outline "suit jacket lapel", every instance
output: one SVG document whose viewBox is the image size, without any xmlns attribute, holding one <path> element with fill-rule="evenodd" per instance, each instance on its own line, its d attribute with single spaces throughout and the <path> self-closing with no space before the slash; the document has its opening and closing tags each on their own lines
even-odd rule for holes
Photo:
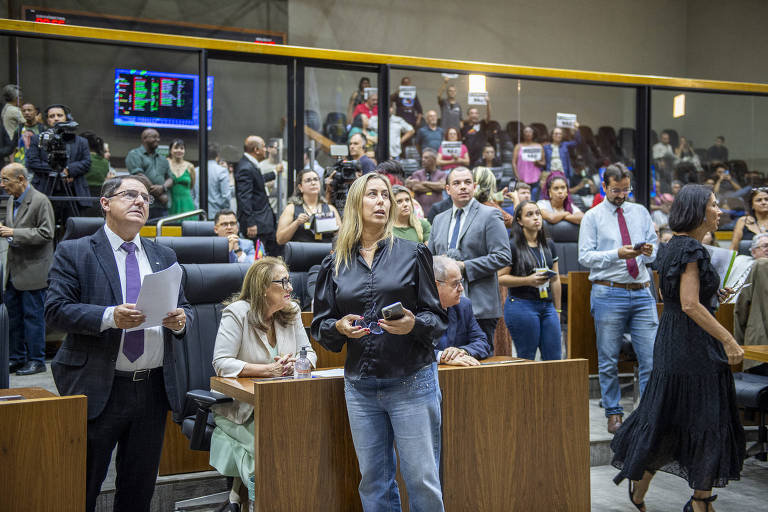
<svg viewBox="0 0 768 512">
<path fill-rule="evenodd" d="M 154 243 L 149 240 L 142 237 L 141 240 L 142 246 L 146 253 L 148 260 L 153 272 L 157 272 L 166 268 L 161 261 L 160 254 L 156 247 Z"/>
<path fill-rule="evenodd" d="M 114 252 L 103 228 L 100 228 L 91 238 L 91 243 L 100 265 L 106 277 L 112 291 L 115 304 L 123 304 L 123 299 L 122 288 L 115 258 Z"/>
<path fill-rule="evenodd" d="M 33 190 L 31 186 L 20 205 L 14 217 L 13 212 L 13 198 L 11 197 L 9 221 L 8 226 L 14 227 L 17 221 L 21 219 L 22 217 L 27 211 L 32 200 Z"/>
<path fill-rule="evenodd" d="M 479 210 L 479 203 L 475 199 L 471 204 L 466 219 L 463 223 L 458 239 L 457 244 L 461 241 L 463 237 L 472 223 Z"/>
</svg>

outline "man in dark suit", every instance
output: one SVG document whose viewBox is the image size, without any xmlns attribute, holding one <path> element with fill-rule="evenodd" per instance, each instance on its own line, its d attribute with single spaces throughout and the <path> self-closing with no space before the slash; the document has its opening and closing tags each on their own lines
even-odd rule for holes
<svg viewBox="0 0 768 512">
<path fill-rule="evenodd" d="M 34 135 L 31 140 L 26 155 L 26 165 L 30 172 L 35 173 L 31 183 L 36 189 L 50 197 L 71 195 L 78 197 L 89 197 L 90 195 L 85 175 L 89 172 L 91 164 L 89 147 L 87 141 L 83 137 L 75 136 L 66 142 L 67 162 L 58 179 L 48 162 L 49 154 L 39 147 L 39 135 Z M 92 206 L 91 202 L 87 200 L 73 202 L 56 202 L 54 209 L 57 221 L 63 225 L 68 217 L 80 215 L 80 209 Z M 44 112 L 44 119 L 49 129 L 60 123 L 73 121 L 70 109 L 64 105 L 55 104 L 47 107 Z"/>
<path fill-rule="evenodd" d="M 52 372 L 60 395 L 85 394 L 88 399 L 86 510 L 93 510 L 115 446 L 118 450 L 116 462 L 117 478 L 114 511 L 148 511 L 154 489 L 162 445 L 166 416 L 169 408 L 180 409 L 176 391 L 171 336 L 182 337 L 191 311 L 181 289 L 178 295 L 178 307 L 168 313 L 161 326 L 131 331 L 125 330 L 141 325 L 146 318 L 135 306 L 143 276 L 171 267 L 177 260 L 173 251 L 138 235 L 146 221 L 151 199 L 148 180 L 142 175 L 115 178 L 104 183 L 100 203 L 106 218 L 105 226 L 89 237 L 61 242 L 56 251 L 50 274 L 45 311 L 48 324 L 66 332 L 67 336 L 52 363 Z"/>
<path fill-rule="evenodd" d="M 488 338 L 489 345 L 493 347 L 495 329 L 502 312 L 497 275 L 497 271 L 511 263 L 511 256 L 508 235 L 501 216 L 501 210 L 480 204 L 473 196 L 475 187 L 471 171 L 464 167 L 458 167 L 451 170 L 446 179 L 446 189 L 453 202 L 451 208 L 435 216 L 428 246 L 434 255 L 446 254 L 455 259 L 465 280 L 466 293 L 471 300 L 476 319 Z"/>
<path fill-rule="evenodd" d="M 461 296 L 464 289 L 460 270 L 456 261 L 446 256 L 433 256 L 433 268 L 441 305 L 448 313 L 448 328 L 442 337 L 438 339 L 435 352 L 437 363 L 461 366 L 476 366 L 480 364 L 478 360 L 492 356 L 492 349 L 485 335 L 474 316 L 470 299 Z"/>
<path fill-rule="evenodd" d="M 252 135 L 246 138 L 244 145 L 244 155 L 237 164 L 234 171 L 235 179 L 235 190 L 237 202 L 238 220 L 240 227 L 246 229 L 245 236 L 255 242 L 258 238 L 269 256 L 282 256 L 282 247 L 277 244 L 275 216 L 270 206 L 264 182 L 275 179 L 274 173 L 261 174 L 258 163 L 266 157 L 264 140 L 260 137 Z"/>
<path fill-rule="evenodd" d="M 18 163 L 11 163 L 0 170 L 0 185 L 10 196 L 7 202 L 4 223 L 0 223 L 0 236 L 9 240 L 4 279 L 5 285 L 5 300 L 9 316 L 10 359 L 9 372 L 16 371 L 18 376 L 45 372 L 45 338 L 44 301 L 46 284 L 46 279 L 53 257 L 54 214 L 52 205 L 46 196 L 36 190 L 29 184 L 25 167 Z"/>
</svg>

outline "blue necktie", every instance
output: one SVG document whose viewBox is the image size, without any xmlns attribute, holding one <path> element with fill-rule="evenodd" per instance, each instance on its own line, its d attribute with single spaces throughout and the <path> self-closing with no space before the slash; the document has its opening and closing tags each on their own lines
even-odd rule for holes
<svg viewBox="0 0 768 512">
<path fill-rule="evenodd" d="M 458 208 L 455 214 L 455 223 L 453 233 L 452 233 L 449 245 L 449 249 L 456 249 L 461 223 L 461 217 L 463 210 Z"/>
<path fill-rule="evenodd" d="M 121 245 L 122 249 L 126 251 L 125 273 L 126 279 L 126 303 L 136 303 L 141 286 L 141 277 L 138 262 L 135 253 L 136 247 L 133 242 L 126 242 Z M 144 330 L 141 329 L 129 332 L 125 332 L 123 347 L 123 352 L 130 362 L 136 361 L 144 352 Z"/>
</svg>

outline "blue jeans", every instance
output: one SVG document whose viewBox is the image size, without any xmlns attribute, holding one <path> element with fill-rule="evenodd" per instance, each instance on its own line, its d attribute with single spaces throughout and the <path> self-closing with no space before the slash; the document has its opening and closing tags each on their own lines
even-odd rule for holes
<svg viewBox="0 0 768 512">
<path fill-rule="evenodd" d="M 436 364 L 431 364 L 406 377 L 381 379 L 373 378 L 345 379 L 345 396 L 350 426 L 361 474 L 359 493 L 365 512 L 401 511 L 399 490 L 395 479 L 396 465 L 395 441 L 400 459 L 400 468 L 408 493 L 410 508 L 413 512 L 444 511 L 439 473 L 441 433 L 441 396 L 437 379 Z"/>
<path fill-rule="evenodd" d="M 624 333 L 629 331 L 634 350 L 637 356 L 639 371 L 639 390 L 642 395 L 651 372 L 653 360 L 653 349 L 658 323 L 657 307 L 649 288 L 630 290 L 595 284 L 591 291 L 591 312 L 594 319 L 598 354 L 598 364 L 602 401 L 606 416 L 624 413 L 620 403 L 621 394 L 618 377 L 618 360 Z"/>
<path fill-rule="evenodd" d="M 532 300 L 510 297 L 505 301 L 504 310 L 504 319 L 516 349 L 518 357 L 532 360 L 535 359 L 537 348 L 541 351 L 541 360 L 558 360 L 562 358 L 562 337 L 559 318 L 552 302 L 541 300 Z"/>
<path fill-rule="evenodd" d="M 46 289 L 24 291 L 18 290 L 14 287 L 10 278 L 8 280 L 4 297 L 9 316 L 9 327 L 10 349 L 9 360 L 11 364 L 33 361 L 44 363 L 45 355 L 45 332 L 44 303 Z"/>
</svg>

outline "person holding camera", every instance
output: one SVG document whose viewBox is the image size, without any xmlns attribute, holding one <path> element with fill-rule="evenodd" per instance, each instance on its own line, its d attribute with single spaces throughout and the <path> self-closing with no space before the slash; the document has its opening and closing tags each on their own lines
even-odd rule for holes
<svg viewBox="0 0 768 512">
<path fill-rule="evenodd" d="M 297 173 L 295 194 L 289 199 L 286 207 L 283 211 L 278 222 L 276 237 L 278 244 L 283 245 L 290 241 L 307 242 L 331 242 L 341 223 L 339 214 L 335 207 L 327 203 L 320 193 L 321 187 L 319 174 L 311 169 L 303 169 Z M 322 219 L 334 220 L 335 229 L 325 229 L 325 221 L 321 227 Z M 315 227 L 312 228 L 313 217 L 315 221 Z"/>
<path fill-rule="evenodd" d="M 91 165 L 90 153 L 87 140 L 73 133 L 62 124 L 74 122 L 70 108 L 64 105 L 52 104 L 43 111 L 48 130 L 32 137 L 26 156 L 27 167 L 34 175 L 31 183 L 34 188 L 50 197 L 58 196 L 79 197 L 91 197 L 85 175 L 90 171 Z M 69 216 L 78 216 L 81 208 L 85 209 L 92 205 L 91 201 L 83 200 L 79 201 L 53 201 L 56 220 L 63 225 Z M 58 160 L 55 153 L 49 155 L 49 150 L 64 149 L 66 153 L 66 160 Z M 78 126 L 75 122 L 72 130 Z M 40 140 L 44 140 L 42 148 Z"/>
<path fill-rule="evenodd" d="M 342 223 L 336 242 L 335 252 L 324 259 L 319 272 L 314 297 L 314 315 L 310 333 L 325 349 L 340 352 L 346 344 L 345 396 L 349 422 L 361 474 L 359 493 L 364 510 L 400 510 L 400 497 L 395 479 L 396 467 L 395 441 L 412 510 L 444 511 L 439 473 L 441 426 L 440 397 L 435 360 L 436 341 L 446 329 L 447 315 L 441 305 L 434 277 L 432 255 L 425 245 L 394 237 L 392 231 L 396 210 L 389 181 L 381 174 L 371 173 L 357 178 L 350 187 Z"/>
</svg>

